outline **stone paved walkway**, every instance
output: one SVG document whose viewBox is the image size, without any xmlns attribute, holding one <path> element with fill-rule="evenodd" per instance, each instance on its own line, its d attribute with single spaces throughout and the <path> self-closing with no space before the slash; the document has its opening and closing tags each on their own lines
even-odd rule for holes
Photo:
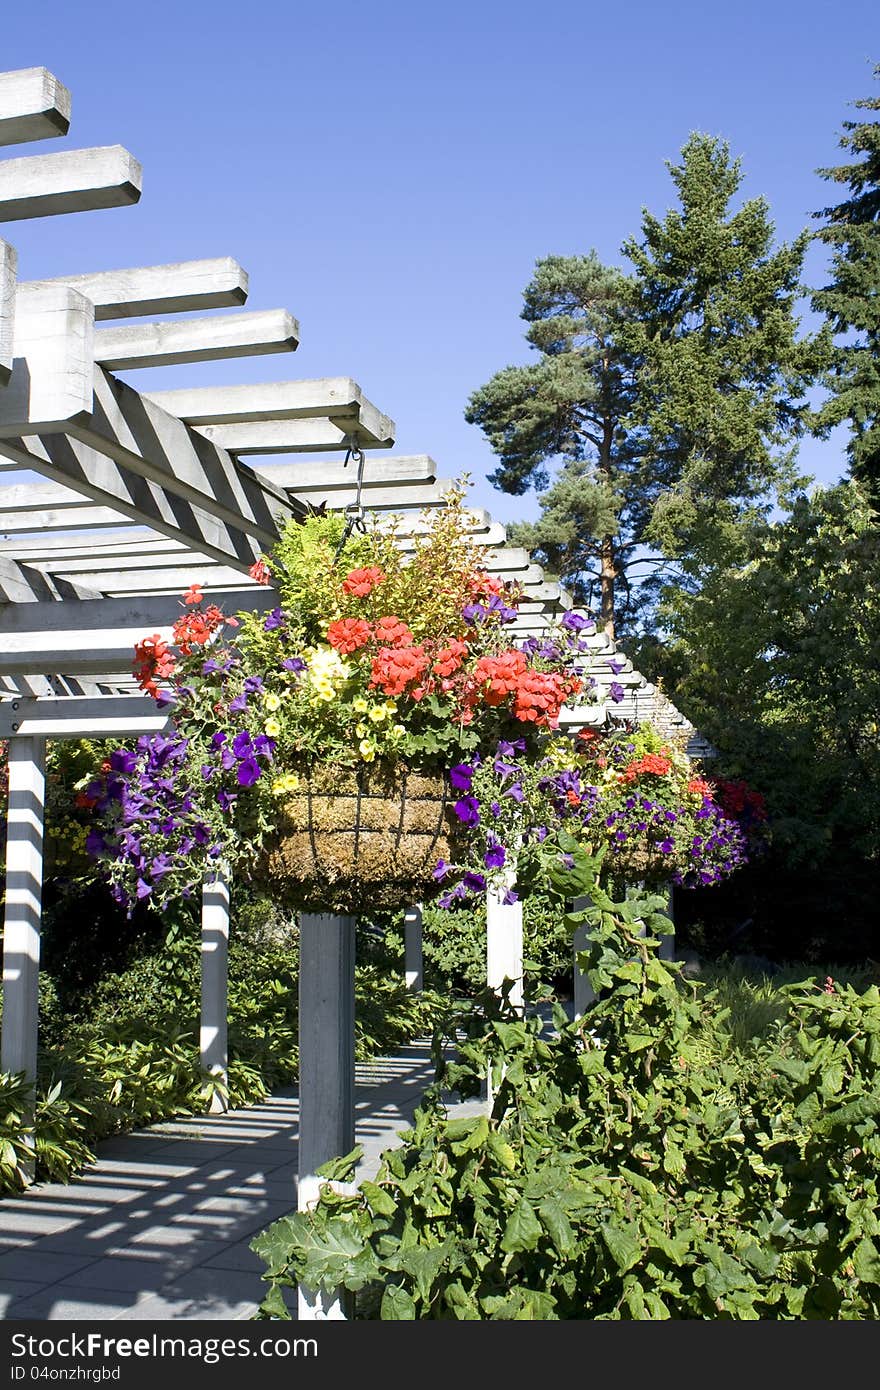
<svg viewBox="0 0 880 1390">
<path fill-rule="evenodd" d="M 97 1163 L 72 1184 L 40 1184 L 21 1197 L 0 1199 L 0 1318 L 47 1320 L 249 1319 L 266 1289 L 260 1277 L 262 1265 L 247 1244 L 260 1229 L 296 1206 L 297 1104 L 295 1088 L 288 1088 L 259 1104 L 219 1116 L 202 1116 L 160 1125 L 100 1143 Z M 365 1149 L 358 1177 L 374 1174 L 381 1153 L 407 1124 L 433 1074 L 427 1043 L 416 1043 L 396 1056 L 357 1066 L 356 1137 Z"/>
</svg>

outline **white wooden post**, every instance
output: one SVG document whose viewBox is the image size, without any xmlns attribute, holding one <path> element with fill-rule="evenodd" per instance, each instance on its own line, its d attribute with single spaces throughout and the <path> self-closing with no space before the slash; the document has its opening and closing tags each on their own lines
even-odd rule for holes
<svg viewBox="0 0 880 1390">
<path fill-rule="evenodd" d="M 12 737 L 8 747 L 9 780 L 6 858 L 6 898 L 4 932 L 2 1048 L 0 1052 L 0 1070 L 11 1073 L 23 1073 L 30 1082 L 35 1084 L 38 1034 L 38 996 L 43 858 L 46 740 L 38 737 Z M 35 1165 L 31 1159 L 22 1165 L 26 1181 L 33 1181 Z"/>
<path fill-rule="evenodd" d="M 424 989 L 422 904 L 417 904 L 405 910 L 404 919 L 405 979 L 407 992 L 412 993 L 419 993 Z"/>
<path fill-rule="evenodd" d="M 201 998 L 200 1059 L 202 1068 L 220 1081 L 225 1091 L 228 1084 L 228 956 L 230 896 L 228 874 L 225 866 L 221 864 L 204 880 L 202 895 L 201 936 Z M 228 1097 L 215 1090 L 211 1095 L 210 1113 L 222 1113 L 228 1109 Z"/>
<path fill-rule="evenodd" d="M 330 914 L 301 914 L 300 919 L 299 1014 L 299 1071 L 298 1210 L 305 1210 L 317 1200 L 321 1181 L 315 1170 L 330 1159 L 350 1152 L 354 1146 L 354 993 L 355 917 Z M 298 1294 L 298 1316 L 300 1320 L 343 1320 L 350 1316 L 351 1296 L 345 1291 L 326 1293 L 300 1287 Z"/>
<path fill-rule="evenodd" d="M 578 962 L 578 954 L 587 949 L 589 937 L 587 923 L 580 923 L 576 928 L 573 939 L 573 1001 L 575 1018 L 582 1016 L 589 1004 L 595 1002 L 596 996 L 588 977 L 580 968 Z M 579 912 L 590 906 L 591 900 L 588 896 L 582 896 L 571 900 L 571 912 Z"/>
<path fill-rule="evenodd" d="M 523 910 L 521 900 L 507 906 L 503 904 L 504 890 L 491 888 L 487 892 L 487 986 L 500 995 L 505 978 L 514 982 L 509 995 L 510 1002 L 521 1014 L 523 1011 Z M 509 876 L 509 886 L 516 880 L 513 871 Z"/>
</svg>

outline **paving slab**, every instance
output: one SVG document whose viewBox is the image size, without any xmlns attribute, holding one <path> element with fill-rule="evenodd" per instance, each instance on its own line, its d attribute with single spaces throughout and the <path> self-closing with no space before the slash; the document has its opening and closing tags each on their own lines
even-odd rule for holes
<svg viewBox="0 0 880 1390">
<path fill-rule="evenodd" d="M 96 1147 L 97 1160 L 77 1182 L 42 1184 L 21 1195 L 0 1200 L 0 1318 L 14 1320 L 168 1320 L 247 1319 L 254 1315 L 265 1292 L 261 1263 L 248 1247 L 253 1235 L 296 1206 L 298 1105 L 296 1087 L 286 1087 L 261 1102 L 224 1115 L 186 1117 L 103 1142 Z M 434 1075 L 428 1042 L 418 1042 L 391 1057 L 358 1066 L 356 1077 L 356 1138 L 365 1148 L 357 1174 L 360 1180 L 376 1172 L 381 1152 L 397 1142 Z"/>
</svg>

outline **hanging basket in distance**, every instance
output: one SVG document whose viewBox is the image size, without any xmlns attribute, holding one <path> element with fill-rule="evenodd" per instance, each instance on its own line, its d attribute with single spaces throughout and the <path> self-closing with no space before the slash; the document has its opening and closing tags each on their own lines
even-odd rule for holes
<svg viewBox="0 0 880 1390">
<path fill-rule="evenodd" d="M 284 798 L 279 811 L 278 831 L 258 871 L 267 878 L 272 894 L 290 908 L 301 911 L 364 914 L 377 909 L 399 909 L 430 898 L 441 888 L 432 875 L 439 859 L 454 860 L 457 820 L 453 811 L 455 797 L 443 772 L 416 772 L 401 764 L 371 765 L 352 770 L 321 764 L 301 776 L 298 789 Z"/>
</svg>

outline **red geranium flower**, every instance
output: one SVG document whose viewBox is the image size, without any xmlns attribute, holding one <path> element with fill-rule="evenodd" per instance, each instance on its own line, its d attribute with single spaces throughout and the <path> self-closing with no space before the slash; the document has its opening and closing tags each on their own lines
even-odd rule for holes
<svg viewBox="0 0 880 1390">
<path fill-rule="evenodd" d="M 367 597 L 379 583 L 385 579 L 385 573 L 378 567 L 373 566 L 353 570 L 345 578 L 342 585 L 343 593 L 358 597 Z"/>
</svg>

